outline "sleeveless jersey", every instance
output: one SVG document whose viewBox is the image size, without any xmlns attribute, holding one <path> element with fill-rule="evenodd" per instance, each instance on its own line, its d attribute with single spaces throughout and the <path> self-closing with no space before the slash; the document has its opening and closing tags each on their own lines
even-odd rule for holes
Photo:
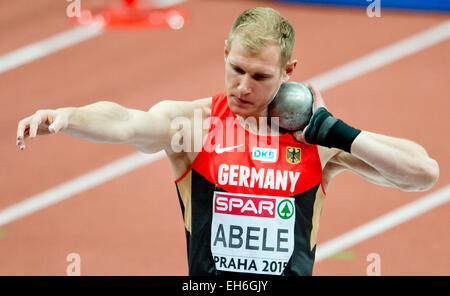
<svg viewBox="0 0 450 296">
<path fill-rule="evenodd" d="M 212 97 L 210 128 L 205 143 L 190 167 L 175 183 L 183 215 L 186 233 L 189 275 L 220 275 L 230 273 L 247 273 L 269 275 L 312 275 L 319 219 L 325 194 L 322 184 L 322 171 L 317 146 L 300 143 L 289 133 L 276 136 L 263 136 L 252 133 L 239 124 L 234 114 L 229 107 L 225 93 Z"/>
</svg>

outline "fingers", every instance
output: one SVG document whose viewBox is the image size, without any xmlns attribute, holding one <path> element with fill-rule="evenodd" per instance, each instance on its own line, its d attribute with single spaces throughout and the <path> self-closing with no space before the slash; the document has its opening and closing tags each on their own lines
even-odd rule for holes
<svg viewBox="0 0 450 296">
<path fill-rule="evenodd" d="M 301 141 L 301 140 L 303 136 L 303 132 L 299 130 L 300 131 L 295 131 L 292 133 L 295 138 L 297 141 Z"/>
<path fill-rule="evenodd" d="M 21 150 L 25 150 L 25 139 L 28 135 L 30 139 L 35 138 L 38 134 L 42 134 L 55 133 L 62 128 L 60 123 L 57 127 L 53 127 L 46 131 L 46 128 L 42 129 L 43 125 L 44 127 L 48 124 L 53 124 L 53 119 L 54 115 L 51 110 L 38 110 L 35 114 L 20 121 L 18 125 L 17 133 L 16 144 Z"/>
<path fill-rule="evenodd" d="M 26 135 L 29 131 L 28 127 L 31 120 L 31 116 L 29 117 L 24 119 L 19 122 L 17 131 L 17 135 L 16 144 L 21 150 L 25 149 L 25 143 L 24 139 Z"/>
<path fill-rule="evenodd" d="M 304 133 L 306 129 L 306 128 L 303 130 L 296 131 L 292 133 L 296 140 L 302 143 L 307 144 L 309 144 L 306 141 L 304 137 Z"/>
<path fill-rule="evenodd" d="M 314 102 L 313 103 L 313 114 L 318 108 L 323 107 L 327 110 L 327 107 L 318 89 L 314 86 L 310 84 L 306 85 L 308 86 L 312 93 Z M 297 131 L 296 131 L 292 133 L 296 140 L 300 142 L 306 144 L 310 144 L 306 141 L 305 136 L 306 131 L 309 127 L 309 125 L 307 125 L 303 130 Z"/>
<path fill-rule="evenodd" d="M 66 117 L 62 116 L 55 116 L 53 123 L 50 124 L 48 128 L 48 129 L 51 134 L 55 134 L 66 127 L 67 127 L 68 122 Z"/>
<path fill-rule="evenodd" d="M 36 113 L 31 119 L 30 121 L 29 128 L 29 135 L 30 139 L 32 139 L 36 137 L 38 128 L 42 121 L 42 119 L 41 114 Z"/>
<path fill-rule="evenodd" d="M 313 95 L 313 114 L 318 108 L 323 107 L 327 110 L 327 107 L 318 89 L 314 86 L 310 84 L 307 85 L 311 91 Z M 305 137 L 305 133 L 309 127 L 309 125 L 308 125 L 302 130 L 292 132 L 292 134 L 296 140 L 300 142 L 306 144 L 310 144 L 306 141 Z"/>
<path fill-rule="evenodd" d="M 29 117 L 20 121 L 18 125 L 17 134 L 17 140 L 25 138 L 24 137 L 25 130 L 29 123 L 30 117 Z"/>
<path fill-rule="evenodd" d="M 328 109 L 318 89 L 312 85 L 311 84 L 307 86 L 311 89 L 314 99 L 313 108 L 313 112 L 318 109 L 318 108 L 323 107 L 326 109 Z"/>
</svg>

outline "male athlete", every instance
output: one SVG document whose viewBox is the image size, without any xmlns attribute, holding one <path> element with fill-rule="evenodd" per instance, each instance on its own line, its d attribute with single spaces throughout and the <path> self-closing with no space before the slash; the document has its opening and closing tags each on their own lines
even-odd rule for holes
<svg viewBox="0 0 450 296">
<path fill-rule="evenodd" d="M 26 137 L 63 132 L 88 141 L 104 143 L 128 143 L 144 153 L 154 153 L 164 149 L 174 174 L 186 231 L 189 271 L 189 275 L 218 275 L 244 273 L 271 275 L 312 275 L 319 220 L 326 189 L 332 178 L 347 169 L 375 184 L 397 188 L 407 191 L 424 191 L 432 187 L 438 179 L 439 169 L 437 162 L 429 157 L 423 147 L 409 140 L 390 137 L 353 128 L 329 113 L 318 91 L 313 86 L 314 100 L 313 116 L 303 132 L 283 133 L 269 123 L 262 129 L 268 113 L 268 107 L 282 83 L 288 81 L 298 62 L 291 57 L 295 39 L 292 25 L 275 10 L 268 8 L 256 8 L 243 12 L 236 20 L 225 43 L 225 93 L 193 101 L 160 101 L 146 112 L 123 107 L 115 103 L 103 101 L 78 108 L 64 108 L 53 110 L 40 110 L 19 122 L 17 133 L 17 145 L 24 150 Z M 200 115 L 201 124 L 194 124 Z M 242 135 L 244 140 L 235 140 Z M 200 146 L 195 140 L 201 139 Z"/>
</svg>

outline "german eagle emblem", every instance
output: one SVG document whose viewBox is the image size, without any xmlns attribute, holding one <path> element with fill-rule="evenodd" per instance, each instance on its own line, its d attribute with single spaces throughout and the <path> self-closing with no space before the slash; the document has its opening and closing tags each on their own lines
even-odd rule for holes
<svg viewBox="0 0 450 296">
<path fill-rule="evenodd" d="M 286 150 L 286 160 L 287 162 L 292 164 L 296 164 L 300 163 L 301 159 L 301 148 L 293 147 L 287 147 Z"/>
</svg>

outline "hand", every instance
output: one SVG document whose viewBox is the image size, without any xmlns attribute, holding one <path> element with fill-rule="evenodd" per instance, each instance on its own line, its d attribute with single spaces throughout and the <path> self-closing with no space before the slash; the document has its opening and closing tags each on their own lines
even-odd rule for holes
<svg viewBox="0 0 450 296">
<path fill-rule="evenodd" d="M 311 90 L 313 94 L 313 114 L 318 108 L 323 107 L 327 110 L 327 108 L 323 99 L 318 89 L 311 85 L 307 85 Z M 304 135 L 309 126 L 308 124 L 303 130 L 301 130 L 293 132 L 293 136 L 295 137 L 297 141 L 307 144 L 308 144 L 305 139 Z"/>
<path fill-rule="evenodd" d="M 21 151 L 25 149 L 25 140 L 28 136 L 31 139 L 35 138 L 38 135 L 44 135 L 55 134 L 63 129 L 67 128 L 68 124 L 68 114 L 60 110 L 38 110 L 36 113 L 20 121 L 18 125 L 17 134 L 16 145 L 20 147 Z"/>
</svg>

